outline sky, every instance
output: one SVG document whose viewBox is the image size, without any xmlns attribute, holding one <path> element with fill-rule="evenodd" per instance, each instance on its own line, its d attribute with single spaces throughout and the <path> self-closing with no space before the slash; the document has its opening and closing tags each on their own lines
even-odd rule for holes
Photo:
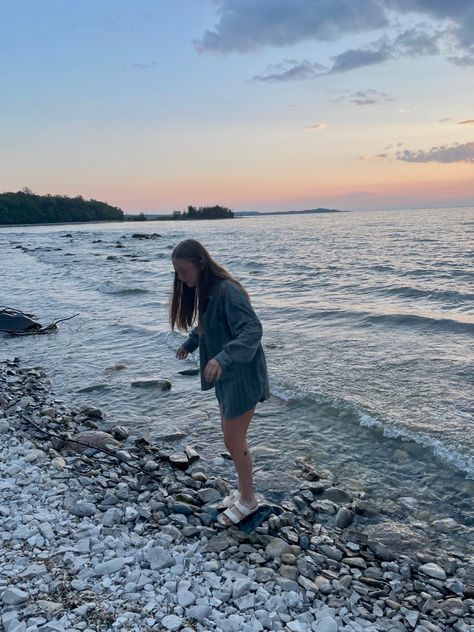
<svg viewBox="0 0 474 632">
<path fill-rule="evenodd" d="M 474 205 L 474 0 L 225 0 L 0 0 L 0 60 L 1 84 L 0 113 L 0 192 L 28 188 L 38 194 L 76 195 L 102 200 L 131 212 L 168 212 L 194 206 L 221 204 L 238 211 L 292 210 L 324 207 L 348 210 L 367 210 Z"/>
</svg>

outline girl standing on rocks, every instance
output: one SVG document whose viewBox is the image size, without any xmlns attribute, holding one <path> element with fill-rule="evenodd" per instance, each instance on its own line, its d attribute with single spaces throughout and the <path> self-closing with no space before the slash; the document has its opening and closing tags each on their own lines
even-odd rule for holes
<svg viewBox="0 0 474 632">
<path fill-rule="evenodd" d="M 184 359 L 199 347 L 201 374 L 201 390 L 208 390 L 214 387 L 221 414 L 221 423 L 225 444 L 234 461 L 238 478 L 238 489 L 223 500 L 223 506 L 227 507 L 218 517 L 219 523 L 226 527 L 237 523 L 257 510 L 258 504 L 253 485 L 252 461 L 247 442 L 247 431 L 257 403 L 269 398 L 269 388 L 266 361 L 261 343 L 262 327 L 251 305 L 248 294 L 241 284 L 213 260 L 205 248 L 196 240 L 189 239 L 179 243 L 171 254 L 175 273 L 169 313 L 171 326 L 185 332 L 196 322 L 196 326 L 190 333 L 188 338 L 176 351 L 177 358 Z"/>
</svg>

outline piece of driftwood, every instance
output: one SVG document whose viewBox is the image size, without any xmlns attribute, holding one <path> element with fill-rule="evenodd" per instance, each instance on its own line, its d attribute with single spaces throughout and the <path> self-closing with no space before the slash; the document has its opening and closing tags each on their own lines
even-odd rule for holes
<svg viewBox="0 0 474 632">
<path fill-rule="evenodd" d="M 56 332 L 58 330 L 57 323 L 72 319 L 79 314 L 65 318 L 56 320 L 48 325 L 44 326 L 37 322 L 33 314 L 28 314 L 16 309 L 4 306 L 0 306 L 0 332 L 6 333 L 13 336 L 19 336 L 45 334 Z"/>
</svg>

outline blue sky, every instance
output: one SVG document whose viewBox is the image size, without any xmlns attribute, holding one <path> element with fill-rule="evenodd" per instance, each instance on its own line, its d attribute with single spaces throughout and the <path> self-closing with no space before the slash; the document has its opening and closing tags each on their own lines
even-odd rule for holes
<svg viewBox="0 0 474 632">
<path fill-rule="evenodd" d="M 400 208 L 416 206 L 474 205 L 474 2 L 470 0 L 279 0 L 166 0 L 29 1 L 1 2 L 0 61 L 2 75 L 0 191 L 16 191 L 26 186 L 39 194 L 54 193 L 99 198 L 131 211 L 167 211 L 184 208 L 188 204 L 226 204 L 237 210 L 262 210 L 329 206 L 339 208 Z"/>
</svg>

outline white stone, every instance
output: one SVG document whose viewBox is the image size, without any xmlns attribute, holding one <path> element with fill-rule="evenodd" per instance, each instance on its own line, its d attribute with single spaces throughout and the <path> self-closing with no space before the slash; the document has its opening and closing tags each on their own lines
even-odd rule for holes
<svg viewBox="0 0 474 632">
<path fill-rule="evenodd" d="M 6 605 L 17 605 L 23 603 L 29 599 L 29 595 L 28 593 L 13 586 L 8 586 L 4 592 L 2 598 L 3 603 Z"/>
<path fill-rule="evenodd" d="M 190 606 L 195 603 L 196 599 L 196 596 L 191 592 L 187 590 L 183 590 L 178 592 L 177 596 L 177 600 L 179 605 L 186 608 L 186 607 Z"/>
<path fill-rule="evenodd" d="M 338 632 L 338 626 L 336 621 L 331 615 L 327 614 L 322 617 L 312 624 L 312 629 L 316 632 Z"/>
<path fill-rule="evenodd" d="M 94 574 L 100 576 L 114 573 L 120 570 L 127 564 L 131 563 L 133 560 L 133 558 L 127 557 L 119 557 L 97 564 L 94 568 Z"/>
<path fill-rule="evenodd" d="M 209 618 L 211 614 L 211 607 L 204 605 L 196 605 L 191 607 L 186 610 L 186 616 L 187 618 L 201 622 L 206 618 Z"/>
<path fill-rule="evenodd" d="M 434 563 L 428 563 L 419 567 L 419 571 L 427 576 L 442 580 L 446 580 L 446 574 L 444 570 L 438 565 Z"/>
<path fill-rule="evenodd" d="M 177 630 L 181 627 L 182 623 L 182 618 L 172 614 L 166 616 L 162 618 L 161 623 L 166 630 L 172 631 Z"/>
</svg>

